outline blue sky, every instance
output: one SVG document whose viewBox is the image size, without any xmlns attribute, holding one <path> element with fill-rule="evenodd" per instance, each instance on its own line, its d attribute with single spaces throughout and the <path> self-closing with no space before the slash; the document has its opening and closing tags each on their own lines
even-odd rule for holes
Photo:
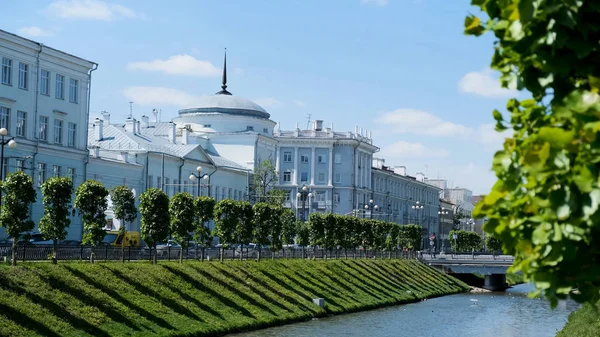
<svg viewBox="0 0 600 337">
<path fill-rule="evenodd" d="M 500 88 L 489 65 L 493 49 L 491 36 L 476 38 L 463 36 L 463 18 L 474 10 L 467 0 L 297 0 L 177 1 L 21 0 L 4 3 L 0 16 L 1 28 L 99 63 L 99 68 L 93 75 L 91 114 L 96 115 L 103 110 L 110 112 L 113 120 L 124 120 L 129 111 L 129 101 L 133 101 L 134 115 L 149 114 L 153 108 L 162 109 L 163 121 L 174 117 L 179 108 L 191 105 L 198 96 L 212 94 L 219 90 L 224 47 L 228 49 L 229 91 L 261 104 L 284 129 L 293 129 L 298 122 L 305 127 L 310 113 L 312 119 L 323 119 L 328 126 L 332 121 L 336 131 L 351 131 L 357 125 L 372 131 L 374 142 L 382 149 L 377 155 L 386 159 L 386 165 L 405 165 L 410 174 L 422 171 L 432 178 L 445 178 L 454 186 L 471 188 L 476 194 L 486 194 L 496 179 L 489 169 L 493 152 L 500 148 L 503 135 L 493 132 L 491 112 L 494 108 L 502 109 L 513 92 Z"/>
</svg>

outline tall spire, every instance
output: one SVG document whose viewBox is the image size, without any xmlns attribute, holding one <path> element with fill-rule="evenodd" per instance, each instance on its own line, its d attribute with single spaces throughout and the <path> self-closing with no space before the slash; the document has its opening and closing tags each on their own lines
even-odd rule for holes
<svg viewBox="0 0 600 337">
<path fill-rule="evenodd" d="M 221 85 L 222 90 L 216 93 L 217 95 L 221 94 L 222 95 L 233 95 L 228 91 L 226 90 L 227 86 L 227 76 L 226 57 L 226 49 L 225 47 L 224 63 L 222 79 L 222 87 Z"/>
</svg>

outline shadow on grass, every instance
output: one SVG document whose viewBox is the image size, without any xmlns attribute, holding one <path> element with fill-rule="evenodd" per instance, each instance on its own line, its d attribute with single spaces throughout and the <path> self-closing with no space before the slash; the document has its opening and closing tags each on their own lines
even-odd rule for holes
<svg viewBox="0 0 600 337">
<path fill-rule="evenodd" d="M 271 280 L 279 285 L 283 288 L 288 290 L 289 291 L 294 293 L 298 296 L 308 301 L 312 301 L 312 296 L 310 295 L 311 291 L 307 291 L 308 294 L 298 291 L 298 289 L 292 287 L 283 280 L 265 270 L 261 270 L 260 273 L 261 273 Z"/>
<path fill-rule="evenodd" d="M 247 302 L 251 305 L 255 306 L 269 313 L 274 316 L 278 316 L 279 315 L 267 306 L 259 302 L 248 295 L 240 291 L 234 287 L 224 281 L 217 278 L 205 271 L 193 265 L 192 268 L 205 278 L 211 281 L 220 285 L 232 293 L 236 295 Z M 248 286 L 244 283 L 242 283 L 242 286 Z"/>
<path fill-rule="evenodd" d="M 394 289 L 386 285 L 385 283 L 378 279 L 369 275 L 363 271 L 355 267 L 352 262 L 349 262 L 345 260 L 341 262 L 350 269 L 351 269 L 364 278 L 370 281 L 373 285 L 377 285 L 380 289 L 379 289 L 384 295 L 392 297 L 392 293 L 395 293 Z"/>
<path fill-rule="evenodd" d="M 327 292 L 339 298 L 343 298 L 343 294 L 336 291 L 333 288 L 327 289 L 322 286 L 317 284 L 305 276 L 300 274 L 296 270 L 290 274 L 286 274 L 286 278 L 287 277 L 294 282 L 300 287 L 309 293 L 316 295 L 317 297 L 321 297 L 326 298 L 326 302 L 328 306 L 332 306 L 344 309 L 344 307 L 331 297 L 324 296 Z M 295 276 L 291 276 L 292 273 Z M 308 283 L 306 284 L 302 282 Z"/>
<path fill-rule="evenodd" d="M 191 303 L 197 307 L 201 310 L 207 313 L 220 319 L 225 319 L 222 314 L 214 310 L 190 295 L 183 292 L 168 282 L 157 278 L 155 278 L 159 283 L 178 295 L 183 299 Z"/>
<path fill-rule="evenodd" d="M 94 280 L 80 271 L 76 270 L 69 266 L 65 266 L 64 268 L 70 271 L 75 277 L 79 278 L 85 282 L 98 289 L 105 293 L 116 301 L 121 303 L 130 308 L 141 316 L 156 324 L 161 327 L 174 330 L 175 328 L 163 319 L 153 314 L 139 306 L 135 304 L 131 301 L 125 298 L 116 291 L 112 289 L 107 285 L 102 284 Z"/>
<path fill-rule="evenodd" d="M 291 310 L 277 300 L 269 296 L 263 291 L 258 290 L 256 287 L 243 280 L 239 277 L 227 271 L 221 267 L 220 268 L 218 264 L 214 264 L 214 267 L 227 278 L 231 279 L 248 288 L 258 296 L 264 300 L 281 309 L 288 312 L 293 312 Z M 261 284 L 264 282 L 260 282 L 257 284 L 265 285 Z"/>
<path fill-rule="evenodd" d="M 25 297 L 32 302 L 39 305 L 48 311 L 58 319 L 66 322 L 76 329 L 84 331 L 94 336 L 110 336 L 108 333 L 91 324 L 85 320 L 75 316 L 70 312 L 61 306 L 49 300 L 31 292 L 27 289 L 15 284 L 2 276 L 0 276 L 0 287 Z"/>
<path fill-rule="evenodd" d="M 121 272 L 107 267 L 103 265 L 101 267 L 113 273 L 113 275 L 127 283 L 144 295 L 152 297 L 158 300 L 162 304 L 179 314 L 203 322 L 205 321 L 200 317 L 191 311 L 187 308 L 181 305 L 174 300 L 170 298 L 165 297 L 157 292 L 125 275 Z"/>
<path fill-rule="evenodd" d="M 97 308 L 99 310 L 116 322 L 121 323 L 132 329 L 137 331 L 141 330 L 137 325 L 118 311 L 103 303 L 100 299 L 96 299 L 84 293 L 80 290 L 69 285 L 65 281 L 52 276 L 42 276 L 53 289 L 59 290 L 64 293 L 72 296 L 86 305 Z"/>
<path fill-rule="evenodd" d="M 243 307 L 239 305 L 232 300 L 207 287 L 199 281 L 195 279 L 181 271 L 167 265 L 162 265 L 162 267 L 179 277 L 185 282 L 190 284 L 200 291 L 205 293 L 215 298 L 227 307 L 229 307 L 239 312 L 243 315 L 247 317 L 253 319 L 257 319 L 253 314 Z"/>
<path fill-rule="evenodd" d="M 345 274 L 347 276 L 345 280 L 347 282 L 353 286 L 357 289 L 374 298 L 380 300 L 385 300 L 384 296 L 375 293 L 369 289 L 368 289 L 356 281 L 355 277 L 346 271 L 341 268 L 340 267 L 341 272 Z M 333 272 L 329 277 L 337 284 L 342 281 L 338 279 L 343 276 L 339 274 L 341 273 L 339 272 Z"/>
<path fill-rule="evenodd" d="M 56 337 L 60 337 L 61 335 L 53 331 L 45 325 L 27 316 L 27 314 L 18 311 L 13 308 L 0 303 L 0 313 L 5 317 L 21 327 L 25 330 L 31 330 L 35 331 L 39 335 L 43 336 Z"/>
<path fill-rule="evenodd" d="M 356 261 L 357 265 L 361 266 L 366 272 L 369 272 L 380 279 L 384 279 L 394 286 L 403 289 L 403 284 L 398 280 L 398 276 L 391 273 L 380 265 L 381 264 L 375 261 L 371 262 L 361 261 Z"/>
</svg>

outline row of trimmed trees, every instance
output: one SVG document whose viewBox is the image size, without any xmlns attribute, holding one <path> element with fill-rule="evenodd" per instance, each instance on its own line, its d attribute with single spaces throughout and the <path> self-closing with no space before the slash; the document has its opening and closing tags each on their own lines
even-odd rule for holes
<svg viewBox="0 0 600 337">
<path fill-rule="evenodd" d="M 456 239 L 450 239 L 451 247 L 454 252 L 464 252 L 481 251 L 485 242 L 486 251 L 493 252 L 497 252 L 502 251 L 502 245 L 501 241 L 491 235 L 487 236 L 484 241 L 482 237 L 478 233 L 470 231 L 458 230 L 453 230 L 449 232 L 449 237 L 452 238 L 456 235 Z"/>
</svg>

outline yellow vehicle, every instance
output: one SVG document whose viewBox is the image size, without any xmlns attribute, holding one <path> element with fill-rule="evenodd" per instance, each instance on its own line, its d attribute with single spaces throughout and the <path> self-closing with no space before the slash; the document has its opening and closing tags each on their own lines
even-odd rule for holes
<svg viewBox="0 0 600 337">
<path fill-rule="evenodd" d="M 115 246 L 122 247 L 120 246 L 129 247 L 141 247 L 141 242 L 140 233 L 136 231 L 127 231 L 124 235 L 117 231 L 107 231 L 103 241 L 108 244 Z"/>
</svg>

